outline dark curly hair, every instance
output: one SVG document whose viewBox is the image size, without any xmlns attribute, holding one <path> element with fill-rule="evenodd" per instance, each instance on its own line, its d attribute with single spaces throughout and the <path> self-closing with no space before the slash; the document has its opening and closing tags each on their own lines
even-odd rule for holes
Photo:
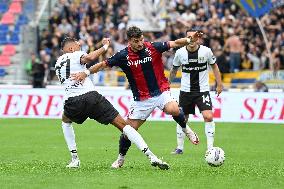
<svg viewBox="0 0 284 189">
<path fill-rule="evenodd" d="M 76 42 L 77 40 L 77 39 L 70 37 L 65 37 L 61 43 L 61 49 L 63 49 L 66 44 L 72 42 Z"/>
<path fill-rule="evenodd" d="M 136 26 L 132 26 L 128 28 L 127 31 L 127 38 L 129 39 L 134 38 L 138 38 L 142 36 L 143 34 L 143 33 L 140 28 L 139 28 Z"/>
</svg>

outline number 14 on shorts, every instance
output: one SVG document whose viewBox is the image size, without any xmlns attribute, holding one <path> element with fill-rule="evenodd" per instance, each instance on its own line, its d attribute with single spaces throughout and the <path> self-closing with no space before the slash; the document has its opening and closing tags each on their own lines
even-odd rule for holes
<svg viewBox="0 0 284 189">
<path fill-rule="evenodd" d="M 203 104 L 204 103 L 209 106 L 210 106 L 210 99 L 209 95 L 204 95 L 206 94 L 202 95 L 203 100 Z"/>
</svg>

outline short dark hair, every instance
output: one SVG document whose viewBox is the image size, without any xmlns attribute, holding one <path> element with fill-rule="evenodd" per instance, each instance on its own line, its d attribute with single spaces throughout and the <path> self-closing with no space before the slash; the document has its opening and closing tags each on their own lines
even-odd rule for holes
<svg viewBox="0 0 284 189">
<path fill-rule="evenodd" d="M 72 42 L 76 42 L 77 40 L 77 39 L 70 37 L 65 37 L 61 43 L 61 49 L 63 49 L 66 44 Z"/>
<path fill-rule="evenodd" d="M 134 38 L 138 38 L 142 36 L 143 34 L 143 33 L 140 28 L 139 28 L 136 26 L 132 26 L 128 28 L 127 31 L 127 38 L 129 39 Z"/>
</svg>

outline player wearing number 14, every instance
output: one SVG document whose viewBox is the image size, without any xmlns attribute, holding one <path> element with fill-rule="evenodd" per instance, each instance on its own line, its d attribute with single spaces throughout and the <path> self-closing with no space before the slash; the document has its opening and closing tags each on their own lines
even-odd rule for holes
<svg viewBox="0 0 284 189">
<path fill-rule="evenodd" d="M 212 69 L 215 76 L 217 85 L 216 90 L 218 96 L 222 91 L 222 84 L 219 69 L 216 63 L 215 64 L 216 59 L 213 54 L 210 48 L 200 45 L 200 37 L 190 41 L 192 42 L 188 44 L 188 45 L 177 50 L 173 62 L 173 67 L 170 73 L 170 81 L 172 81 L 176 74 L 179 67 L 181 66 L 182 75 L 181 82 L 181 86 L 179 100 L 179 104 L 182 108 L 184 112 L 187 121 L 190 114 L 195 114 L 195 106 L 196 104 L 200 111 L 201 112 L 205 122 L 205 132 L 207 139 L 207 148 L 209 149 L 213 147 L 215 128 L 215 124 L 213 120 L 212 104 L 209 92 L 209 75 L 208 71 L 210 65 Z M 181 130 L 181 126 L 177 125 L 177 148 L 171 154 L 182 154 L 184 146 L 184 134 Z M 197 32 L 202 32 L 197 28 L 193 28 L 186 32 L 187 37 L 190 38 Z"/>
</svg>

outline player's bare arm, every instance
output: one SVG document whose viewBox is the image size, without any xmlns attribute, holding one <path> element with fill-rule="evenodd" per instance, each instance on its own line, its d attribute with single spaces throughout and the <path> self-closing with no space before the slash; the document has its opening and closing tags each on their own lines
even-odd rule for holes
<svg viewBox="0 0 284 189">
<path fill-rule="evenodd" d="M 201 38 L 203 34 L 203 32 L 199 31 L 197 31 L 192 37 L 186 38 L 188 37 L 184 38 L 181 38 L 174 41 L 169 41 L 170 48 L 177 48 L 185 46 L 189 44 L 190 43 L 192 42 L 190 41 L 197 41 L 199 37 L 200 38 Z"/>
<path fill-rule="evenodd" d="M 102 70 L 107 67 L 107 65 L 105 61 L 103 61 L 101 62 L 96 64 L 92 66 L 88 69 L 83 72 L 80 72 L 71 74 L 71 79 L 73 80 L 82 81 L 91 74 L 97 73 L 98 71 Z"/>
<path fill-rule="evenodd" d="M 94 61 L 100 56 L 106 52 L 110 44 L 110 39 L 108 38 L 103 38 L 102 42 L 103 46 L 100 48 L 94 51 L 93 51 L 88 54 L 81 57 L 81 64 L 87 64 Z"/>
<path fill-rule="evenodd" d="M 170 69 L 169 83 L 171 83 L 176 76 L 177 72 L 179 68 L 178 66 L 173 66 L 171 70 Z"/>
<path fill-rule="evenodd" d="M 216 88 L 217 98 L 219 95 L 223 90 L 223 86 L 220 72 L 217 64 L 214 64 L 212 65 L 211 66 L 216 80 L 217 86 Z"/>
</svg>

